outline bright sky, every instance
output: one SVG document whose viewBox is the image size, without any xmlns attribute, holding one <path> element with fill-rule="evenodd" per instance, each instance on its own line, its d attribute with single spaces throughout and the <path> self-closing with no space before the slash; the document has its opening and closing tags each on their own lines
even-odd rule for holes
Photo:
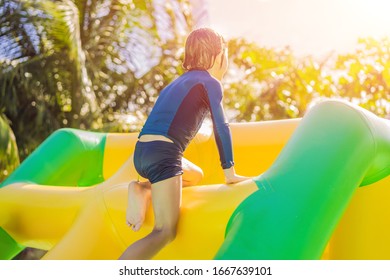
<svg viewBox="0 0 390 280">
<path fill-rule="evenodd" d="M 295 54 L 300 55 L 310 54 L 317 55 L 323 55 L 332 50 L 339 52 L 347 52 L 353 50 L 356 45 L 357 38 L 371 36 L 377 37 L 390 36 L 390 0 L 237 0 L 207 0 L 208 5 L 210 25 L 226 37 L 241 36 L 258 43 L 262 46 L 275 47 L 281 47 L 289 45 L 293 48 Z"/>
</svg>

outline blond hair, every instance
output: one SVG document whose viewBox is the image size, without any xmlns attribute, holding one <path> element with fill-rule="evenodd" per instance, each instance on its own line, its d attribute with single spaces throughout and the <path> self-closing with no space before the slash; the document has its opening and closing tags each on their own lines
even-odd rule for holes
<svg viewBox="0 0 390 280">
<path fill-rule="evenodd" d="M 223 37 L 213 30 L 209 28 L 200 28 L 191 32 L 187 38 L 185 46 L 185 55 L 183 65 L 184 69 L 189 70 L 206 70 L 210 69 L 213 65 L 218 54 L 222 51 L 223 47 L 224 41 Z"/>
</svg>

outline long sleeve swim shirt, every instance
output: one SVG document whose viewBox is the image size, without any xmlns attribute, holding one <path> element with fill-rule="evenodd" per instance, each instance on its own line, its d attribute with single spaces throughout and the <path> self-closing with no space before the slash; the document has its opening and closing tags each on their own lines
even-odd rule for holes
<svg viewBox="0 0 390 280">
<path fill-rule="evenodd" d="M 138 137 L 148 134 L 157 135 L 162 135 L 170 139 L 184 151 L 199 130 L 206 115 L 210 112 L 213 125 L 214 134 L 220 157 L 221 165 L 224 170 L 234 165 L 231 134 L 228 122 L 227 122 L 222 104 L 222 99 L 223 95 L 221 83 L 206 71 L 200 70 L 190 70 L 179 77 L 162 90 Z"/>
</svg>

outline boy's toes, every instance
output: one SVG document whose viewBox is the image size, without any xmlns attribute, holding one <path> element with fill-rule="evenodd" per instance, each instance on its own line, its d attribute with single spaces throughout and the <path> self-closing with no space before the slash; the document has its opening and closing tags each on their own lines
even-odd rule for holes
<svg viewBox="0 0 390 280">
<path fill-rule="evenodd" d="M 140 227 L 141 229 L 141 223 L 136 223 L 138 224 L 133 224 L 132 226 L 132 230 L 136 232 L 139 231 Z"/>
</svg>

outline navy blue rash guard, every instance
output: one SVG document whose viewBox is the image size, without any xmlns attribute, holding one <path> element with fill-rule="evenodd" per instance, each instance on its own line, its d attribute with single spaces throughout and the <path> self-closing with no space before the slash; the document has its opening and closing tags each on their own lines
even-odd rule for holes
<svg viewBox="0 0 390 280">
<path fill-rule="evenodd" d="M 222 104 L 222 88 L 221 83 L 210 75 L 207 71 L 199 70 L 192 70 L 185 73 L 175 80 L 162 90 L 145 124 L 138 137 L 148 134 L 157 135 L 162 135 L 170 139 L 184 151 L 196 134 L 201 126 L 204 119 L 209 111 L 211 114 L 215 138 L 219 152 L 221 164 L 223 169 L 227 169 L 234 165 L 232 147 L 232 140 L 229 125 L 225 116 Z"/>
</svg>

